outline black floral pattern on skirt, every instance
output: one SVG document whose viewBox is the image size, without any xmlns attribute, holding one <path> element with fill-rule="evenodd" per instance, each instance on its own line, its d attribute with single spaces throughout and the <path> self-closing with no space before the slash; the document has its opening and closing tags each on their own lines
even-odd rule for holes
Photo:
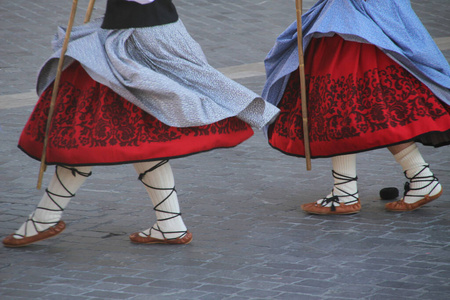
<svg viewBox="0 0 450 300">
<path fill-rule="evenodd" d="M 49 158 L 56 157 L 57 162 L 77 165 L 103 163 L 107 164 L 183 156 L 222 147 L 234 147 L 254 134 L 249 125 L 236 117 L 228 118 L 205 126 L 179 128 L 166 125 L 153 116 L 126 100 L 106 86 L 94 81 L 84 70 L 79 63 L 73 63 L 62 75 L 48 140 Z M 19 143 L 19 147 L 32 157 L 38 159 L 42 153 L 45 131 L 53 88 L 51 85 L 41 96 L 22 133 Z"/>
<path fill-rule="evenodd" d="M 346 78 L 342 77 L 336 80 L 331 79 L 330 76 L 306 76 L 306 84 L 310 89 L 308 93 L 308 118 L 312 124 L 309 128 L 310 141 L 332 141 L 357 136 L 362 133 L 373 132 L 384 129 L 400 127 L 418 120 L 426 116 L 435 120 L 449 113 L 442 104 L 438 102 L 432 92 L 417 80 L 411 80 L 411 75 L 405 70 L 393 65 L 381 71 L 376 69 L 367 71 L 362 78 L 355 79 L 351 74 Z M 300 107 L 299 71 L 292 73 L 279 107 L 281 111 L 273 129 L 278 135 L 292 139 L 303 140 L 303 131 L 302 126 L 286 126 L 286 124 L 302 124 L 301 105 Z M 360 101 L 347 101 L 347 99 L 360 99 Z"/>
</svg>

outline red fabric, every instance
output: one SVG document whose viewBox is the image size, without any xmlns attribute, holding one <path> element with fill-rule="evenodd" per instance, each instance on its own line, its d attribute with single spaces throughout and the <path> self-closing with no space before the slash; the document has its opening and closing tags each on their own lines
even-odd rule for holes
<svg viewBox="0 0 450 300">
<path fill-rule="evenodd" d="M 308 108 L 308 121 L 311 157 L 325 157 L 358 152 L 378 148 L 412 140 L 427 133 L 440 132 L 449 140 L 450 132 L 450 107 L 437 99 L 427 87 L 376 47 L 372 45 L 346 41 L 336 35 L 328 38 L 313 39 L 306 52 L 305 62 Z M 291 155 L 304 156 L 303 129 L 299 82 L 299 73 L 297 69 L 291 76 L 279 106 L 281 113 L 269 129 L 269 142 L 273 147 Z"/>
<path fill-rule="evenodd" d="M 169 127 L 120 96 L 107 87 L 91 79 L 79 63 L 75 63 L 63 72 L 56 105 L 49 136 L 47 152 L 47 164 L 89 165 L 125 163 L 183 156 L 222 147 L 233 147 L 244 141 L 253 135 L 253 131 L 249 125 L 235 117 L 226 119 L 206 126 L 183 128 Z M 30 156 L 39 160 L 41 159 L 45 129 L 53 87 L 51 85 L 41 96 L 22 133 L 19 142 L 19 147 Z"/>
</svg>

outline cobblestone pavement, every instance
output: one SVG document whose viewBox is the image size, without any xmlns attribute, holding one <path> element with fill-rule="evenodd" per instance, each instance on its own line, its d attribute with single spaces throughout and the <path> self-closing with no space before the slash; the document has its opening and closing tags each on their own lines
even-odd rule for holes
<svg viewBox="0 0 450 300">
<path fill-rule="evenodd" d="M 404 179 L 401 170 L 387 150 L 383 149 L 358 155 L 359 186 L 363 209 L 360 214 L 348 216 L 310 216 L 301 212 L 300 205 L 324 196 L 331 187 L 330 159 L 313 160 L 313 170 L 307 173 L 304 160 L 289 157 L 269 148 L 261 132 L 256 130 L 254 137 L 234 149 L 214 151 L 172 161 L 185 222 L 194 235 L 193 243 L 185 246 L 147 246 L 130 244 L 128 233 L 146 228 L 155 221 L 150 202 L 131 165 L 94 168 L 94 173 L 73 199 L 64 215 L 68 228 L 60 236 L 22 249 L 0 248 L 0 299 L 397 299 L 449 299 L 450 291 L 450 193 L 450 156 L 448 147 L 434 149 L 420 148 L 444 186 L 444 196 L 416 212 L 396 214 L 386 212 L 377 192 L 386 185 L 402 188 Z M 41 1 L 0 1 L 0 237 L 13 232 L 34 208 L 43 192 L 35 189 L 39 165 L 16 148 L 17 140 L 37 98 L 33 93 L 36 72 L 50 52 L 49 42 L 56 26 L 67 24 L 71 1 L 51 0 Z M 257 92 L 261 91 L 265 79 L 260 73 L 261 63 L 276 37 L 295 17 L 294 1 L 234 0 L 203 0 L 175 1 L 186 27 L 201 44 L 212 66 L 231 72 L 230 76 Z M 413 7 L 450 61 L 450 6 L 447 0 L 414 1 Z M 88 0 L 80 0 L 77 22 L 81 23 Z M 94 16 L 101 16 L 105 3 L 98 0 Z M 49 168 L 44 177 L 44 186 L 49 180 L 54 168 Z M 238 73 L 247 68 L 255 71 L 248 74 Z M 304 1 L 305 7 L 310 7 L 314 1 Z"/>
</svg>

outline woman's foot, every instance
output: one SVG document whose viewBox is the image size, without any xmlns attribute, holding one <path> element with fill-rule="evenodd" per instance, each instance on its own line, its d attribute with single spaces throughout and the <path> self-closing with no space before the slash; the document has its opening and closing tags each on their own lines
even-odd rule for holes
<svg viewBox="0 0 450 300">
<path fill-rule="evenodd" d="M 60 233 L 65 229 L 65 224 L 61 219 L 64 210 L 71 198 L 75 196 L 75 193 L 82 184 L 91 174 L 92 167 L 78 167 L 56 166 L 54 175 L 49 185 L 34 212 L 31 213 L 28 218 L 15 233 L 10 235 L 3 240 L 3 244 L 7 247 L 21 247 L 55 236 Z"/>
<path fill-rule="evenodd" d="M 386 204 L 385 207 L 388 211 L 401 212 L 414 210 L 440 197 L 443 193 L 443 189 L 438 180 L 430 170 L 428 165 L 424 165 L 419 168 L 412 170 L 405 171 L 405 177 L 410 180 L 405 183 L 404 197 L 400 200 Z M 413 174 L 410 178 L 407 174 Z"/>
<path fill-rule="evenodd" d="M 151 235 L 155 232 L 159 232 L 151 228 L 143 232 L 138 232 L 134 233 L 129 236 L 131 242 L 141 244 L 188 244 L 192 241 L 193 235 L 188 231 L 180 232 L 176 233 L 172 233 L 164 235 L 165 234 L 160 234 L 158 238 Z M 171 239 L 165 235 L 172 235 Z M 173 236 L 178 235 L 178 238 Z"/>
<path fill-rule="evenodd" d="M 325 198 L 321 200 L 314 202 L 301 205 L 302 210 L 310 214 L 327 215 L 353 214 L 358 213 L 361 209 L 361 205 L 359 199 L 351 204 L 340 203 L 338 197 L 332 197 L 328 198 Z"/>
<path fill-rule="evenodd" d="M 301 205 L 301 208 L 306 212 L 312 214 L 326 215 L 349 214 L 353 214 L 359 212 L 361 208 L 361 206 L 357 189 L 357 176 L 353 177 L 338 173 L 333 170 L 332 174 L 334 178 L 334 186 L 332 192 L 324 198 L 314 202 Z"/>
<path fill-rule="evenodd" d="M 64 230 L 66 226 L 64 222 L 61 219 L 59 222 L 43 231 L 36 231 L 36 234 L 29 236 L 21 236 L 16 233 L 12 234 L 3 239 L 3 243 L 5 247 L 21 247 L 29 245 L 33 243 L 47 239 L 56 236 Z"/>
</svg>

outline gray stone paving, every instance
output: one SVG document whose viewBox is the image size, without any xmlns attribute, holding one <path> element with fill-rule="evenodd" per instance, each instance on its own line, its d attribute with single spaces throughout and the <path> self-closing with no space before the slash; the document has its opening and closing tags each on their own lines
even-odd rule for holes
<svg viewBox="0 0 450 300">
<path fill-rule="evenodd" d="M 357 216 L 321 217 L 305 215 L 299 205 L 322 197 L 331 188 L 330 161 L 326 159 L 313 160 L 313 170 L 307 173 L 304 160 L 289 157 L 269 148 L 261 132 L 257 130 L 253 138 L 233 149 L 214 151 L 172 161 L 185 222 L 194 235 L 194 242 L 185 246 L 142 246 L 129 243 L 127 234 L 154 224 L 154 217 L 150 202 L 131 165 L 94 168 L 94 174 L 79 191 L 64 215 L 68 228 L 60 236 L 22 249 L 0 248 L 0 299 L 381 299 L 450 299 L 450 204 L 448 191 L 438 200 L 413 213 L 395 214 L 386 212 L 377 192 L 385 186 L 403 187 L 402 171 L 387 150 L 383 149 L 358 155 L 359 186 L 363 209 Z M 39 165 L 16 148 L 19 135 L 33 107 L 30 101 L 37 69 L 50 52 L 49 41 L 56 26 L 67 23 L 71 1 L 49 0 L 43 1 L 0 1 L 0 100 L 27 100 L 21 104 L 0 106 L 0 236 L 4 237 L 16 229 L 34 208 L 42 193 L 35 189 Z M 276 37 L 295 17 L 293 1 L 235 0 L 175 1 L 184 22 L 193 36 L 200 42 L 211 64 L 224 70 L 248 64 L 258 66 Z M 450 35 L 450 6 L 447 0 L 414 1 L 413 7 L 434 38 L 442 42 L 444 55 L 450 60 L 450 53 L 445 43 Z M 450 184 L 450 156 L 448 147 L 435 149 L 419 147 L 446 189 Z M 259 93 L 264 83 L 264 76 L 237 77 L 239 82 Z M 80 0 L 77 22 L 81 22 L 88 0 Z M 101 16 L 105 1 L 98 0 L 94 16 Z M 44 176 L 44 185 L 48 182 L 53 170 L 51 166 Z M 306 8 L 314 1 L 305 1 Z"/>
</svg>

